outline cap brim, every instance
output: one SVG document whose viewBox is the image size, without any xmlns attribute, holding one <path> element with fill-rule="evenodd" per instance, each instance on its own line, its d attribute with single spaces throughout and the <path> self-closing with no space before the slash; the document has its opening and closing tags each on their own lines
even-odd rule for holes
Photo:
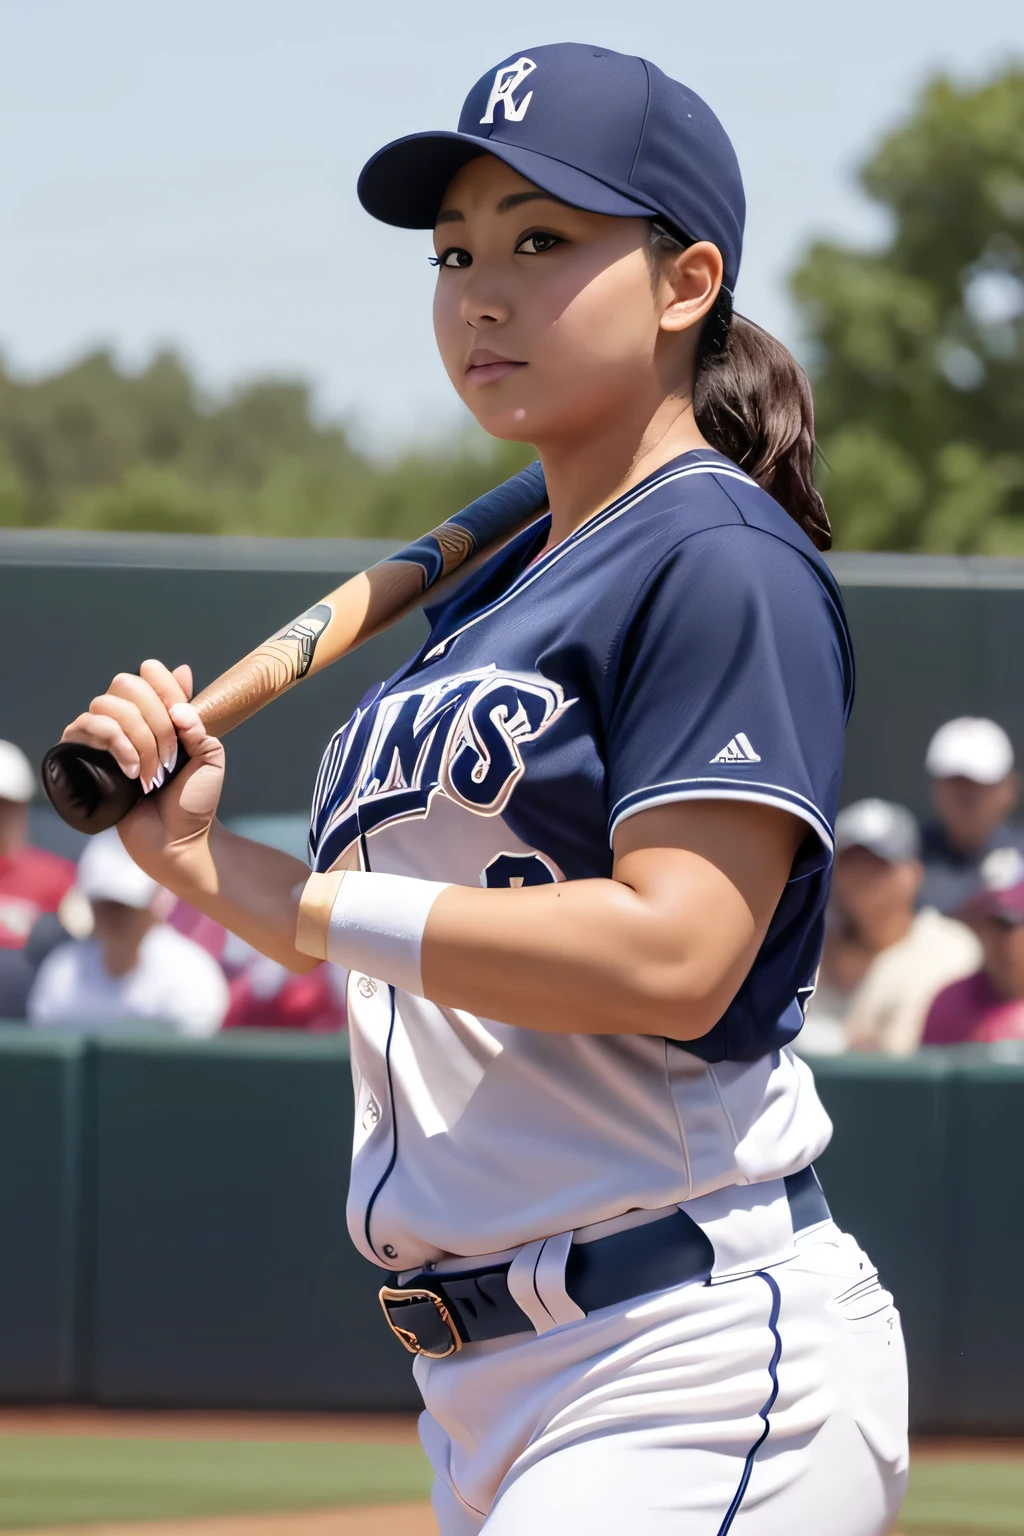
<svg viewBox="0 0 1024 1536">
<path fill-rule="evenodd" d="M 901 862 L 905 858 L 916 857 L 913 853 L 906 854 L 896 851 L 887 843 L 866 837 L 846 836 L 835 840 L 835 855 L 854 850 L 864 851 L 887 863 Z"/>
<path fill-rule="evenodd" d="M 587 174 L 539 152 L 452 131 L 437 131 L 406 136 L 385 146 L 368 161 L 359 177 L 357 192 L 363 207 L 374 217 L 393 226 L 417 229 L 433 229 L 447 187 L 463 165 L 485 153 L 493 155 L 539 188 L 574 207 L 618 217 L 656 217 L 663 212 L 655 203 L 627 195 Z"/>
</svg>

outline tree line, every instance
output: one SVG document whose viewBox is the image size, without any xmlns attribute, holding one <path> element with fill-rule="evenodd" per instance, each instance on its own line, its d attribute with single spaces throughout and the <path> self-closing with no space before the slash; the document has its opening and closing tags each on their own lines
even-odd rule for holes
<svg viewBox="0 0 1024 1536">
<path fill-rule="evenodd" d="M 822 240 L 809 247 L 790 277 L 815 393 L 822 485 L 839 548 L 1024 554 L 1024 70 L 1011 67 L 980 87 L 959 86 L 945 76 L 929 83 L 904 121 L 882 139 L 859 172 L 860 186 L 888 215 L 888 238 L 869 250 Z M 430 450 L 411 449 L 391 464 L 379 464 L 356 448 L 342 425 L 318 422 L 307 386 L 295 381 L 257 380 L 220 399 L 205 398 L 180 357 L 163 351 L 137 374 L 120 369 L 110 354 L 99 350 L 60 372 L 32 382 L 13 377 L 0 365 L 0 526 L 274 535 L 405 537 L 421 532 L 529 461 L 531 449 L 463 434 Z"/>
</svg>

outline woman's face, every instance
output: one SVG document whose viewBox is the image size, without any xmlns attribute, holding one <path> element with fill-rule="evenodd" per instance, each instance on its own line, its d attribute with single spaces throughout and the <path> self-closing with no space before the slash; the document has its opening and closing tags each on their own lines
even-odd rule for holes
<svg viewBox="0 0 1024 1536">
<path fill-rule="evenodd" d="M 665 319 L 678 295 L 669 282 L 653 281 L 648 255 L 649 227 L 645 219 L 610 217 L 574 209 L 544 193 L 495 158 L 485 154 L 466 164 L 448 187 L 433 235 L 439 264 L 433 322 L 441 357 L 455 388 L 482 427 L 496 437 L 533 443 L 591 436 L 633 406 L 641 412 L 690 377 L 694 342 L 675 333 L 689 327 Z"/>
</svg>

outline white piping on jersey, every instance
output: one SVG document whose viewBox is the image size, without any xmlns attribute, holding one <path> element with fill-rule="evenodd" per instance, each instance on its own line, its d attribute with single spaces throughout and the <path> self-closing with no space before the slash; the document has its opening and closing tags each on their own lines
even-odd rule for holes
<svg viewBox="0 0 1024 1536">
<path fill-rule="evenodd" d="M 668 782 L 651 786 L 647 790 L 635 791 L 618 802 L 611 814 L 609 836 L 610 843 L 618 824 L 641 810 L 689 799 L 725 799 L 767 804 L 787 811 L 803 820 L 817 832 L 831 855 L 834 849 L 831 827 L 818 807 L 809 799 L 783 786 L 753 781 L 709 776 Z M 687 788 L 687 786 L 721 785 L 727 788 Z"/>
<path fill-rule="evenodd" d="M 424 663 L 439 658 L 453 641 L 483 619 L 503 607 L 581 543 L 614 521 L 662 486 L 681 478 L 702 474 L 716 474 L 756 486 L 757 482 L 736 467 L 704 462 L 665 473 L 634 492 L 627 492 L 619 502 L 595 514 L 539 561 L 520 575 L 505 594 L 488 605 L 428 651 L 423 657 Z"/>
</svg>

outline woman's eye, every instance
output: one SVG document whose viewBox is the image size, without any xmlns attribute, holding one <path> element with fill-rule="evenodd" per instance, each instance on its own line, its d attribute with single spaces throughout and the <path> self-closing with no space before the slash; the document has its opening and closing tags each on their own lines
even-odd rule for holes
<svg viewBox="0 0 1024 1536">
<path fill-rule="evenodd" d="M 432 265 L 441 268 L 463 268 L 472 265 L 472 256 L 465 248 L 451 247 L 446 249 L 438 256 L 429 258 Z"/>
<path fill-rule="evenodd" d="M 560 237 L 546 232 L 533 232 L 523 237 L 516 247 L 516 254 L 542 254 L 552 249 L 557 245 L 563 243 Z"/>
</svg>

